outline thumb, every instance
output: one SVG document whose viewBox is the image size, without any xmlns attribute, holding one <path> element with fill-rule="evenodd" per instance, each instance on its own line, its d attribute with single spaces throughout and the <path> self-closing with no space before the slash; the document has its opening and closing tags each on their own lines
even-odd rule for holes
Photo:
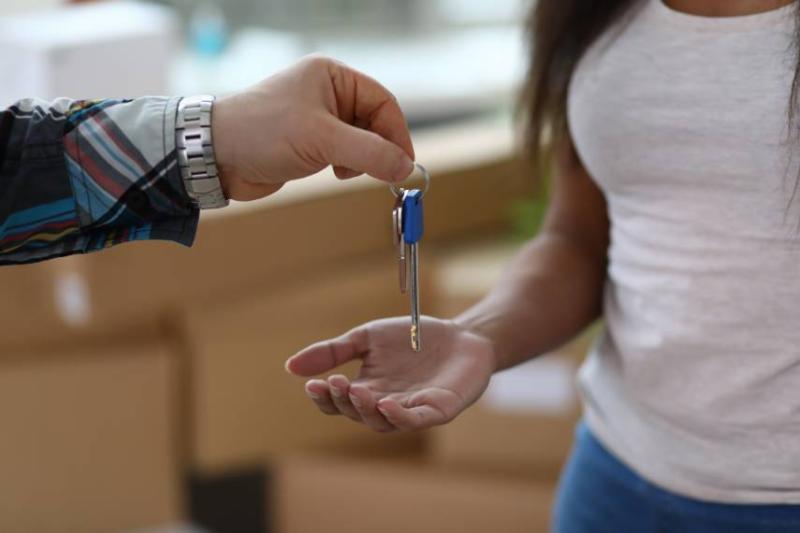
<svg viewBox="0 0 800 533">
<path fill-rule="evenodd" d="M 422 405 L 414 407 L 405 407 L 396 400 L 391 398 L 383 398 L 377 405 L 378 411 L 393 425 L 397 428 L 402 430 L 409 431 L 428 429 L 440 425 L 446 424 L 448 419 L 443 412 L 430 405 Z"/>
<path fill-rule="evenodd" d="M 328 163 L 337 166 L 347 168 L 360 173 L 364 173 L 387 182 L 397 182 L 405 180 L 414 171 L 414 163 L 407 153 L 397 145 L 372 132 L 337 121 L 337 127 L 333 129 L 333 137 L 329 143 L 330 157 Z"/>
<path fill-rule="evenodd" d="M 333 369 L 347 362 L 364 355 L 369 350 L 369 337 L 366 327 L 359 327 L 335 339 L 320 342 L 312 345 L 302 350 L 290 358 L 286 363 L 286 371 L 296 375 L 306 377 L 317 375 Z"/>
</svg>

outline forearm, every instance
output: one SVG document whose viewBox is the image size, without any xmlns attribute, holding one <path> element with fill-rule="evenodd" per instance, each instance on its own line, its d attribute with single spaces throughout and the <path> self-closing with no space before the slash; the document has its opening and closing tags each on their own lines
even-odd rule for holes
<svg viewBox="0 0 800 533">
<path fill-rule="evenodd" d="M 484 300 L 455 319 L 459 325 L 491 340 L 494 346 L 498 370 L 513 366 L 523 361 L 548 352 L 566 343 L 597 319 L 602 312 L 602 296 L 605 279 L 605 260 L 573 238 L 554 232 L 546 232 L 525 247 L 512 263 L 501 281 Z"/>
<path fill-rule="evenodd" d="M 110 100 L 91 102 L 61 99 L 51 103 L 35 100 L 24 100 L 0 112 L 0 264 L 19 264 L 102 249 L 123 242 L 148 239 L 165 239 L 191 245 L 197 222 L 197 213 L 184 190 L 175 154 L 175 107 L 178 99 L 149 97 L 130 101 Z"/>
</svg>

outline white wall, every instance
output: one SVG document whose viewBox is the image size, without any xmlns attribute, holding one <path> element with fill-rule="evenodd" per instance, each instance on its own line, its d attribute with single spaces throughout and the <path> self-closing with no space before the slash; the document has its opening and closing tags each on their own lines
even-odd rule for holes
<svg viewBox="0 0 800 533">
<path fill-rule="evenodd" d="M 65 3 L 65 0 L 0 0 L 0 16 L 24 12 L 28 12 L 33 10 L 51 7 Z"/>
</svg>

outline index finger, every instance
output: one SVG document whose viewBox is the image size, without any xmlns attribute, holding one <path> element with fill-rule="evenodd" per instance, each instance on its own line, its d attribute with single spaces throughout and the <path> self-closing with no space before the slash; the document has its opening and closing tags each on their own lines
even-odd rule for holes
<svg viewBox="0 0 800 533">
<path fill-rule="evenodd" d="M 391 92 L 375 79 L 343 64 L 337 62 L 332 64 L 331 76 L 333 81 L 339 113 L 339 118 L 351 124 L 364 128 L 377 134 L 402 148 L 411 159 L 415 161 L 415 153 L 407 121 L 397 100 Z"/>
<path fill-rule="evenodd" d="M 324 341 L 314 344 L 302 350 L 290 358 L 286 363 L 286 369 L 291 373 L 299 376 L 308 377 L 320 374 L 333 369 L 347 362 L 360 357 L 368 351 L 369 341 L 367 328 L 359 327 L 337 338 Z"/>
</svg>

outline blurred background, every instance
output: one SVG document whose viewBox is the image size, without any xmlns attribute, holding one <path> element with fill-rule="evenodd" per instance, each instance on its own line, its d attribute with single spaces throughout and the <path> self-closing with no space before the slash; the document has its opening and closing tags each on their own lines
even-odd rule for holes
<svg viewBox="0 0 800 533">
<path fill-rule="evenodd" d="M 263 201 L 203 214 L 196 245 L 190 251 L 167 243 L 128 244 L 99 254 L 66 258 L 38 265 L 0 268 L 0 532 L 154 532 L 283 533 L 426 532 L 546 531 L 557 473 L 568 451 L 579 414 L 573 376 L 589 342 L 589 334 L 549 356 L 496 376 L 483 400 L 451 425 L 415 435 L 376 435 L 348 421 L 321 416 L 303 395 L 303 382 L 284 373 L 284 359 L 306 345 L 372 319 L 407 313 L 408 300 L 398 291 L 390 219 L 393 198 L 386 187 L 365 177 L 342 184 L 329 171 L 294 184 Z M 513 105 L 527 62 L 523 25 L 529 0 L 250 0 L 69 3 L 57 0 L 1 0 L 0 15 L 0 108 L 24 97 L 134 97 L 149 94 L 223 94 L 243 88 L 315 51 L 331 55 L 371 74 L 393 90 L 410 119 L 419 161 L 433 173 L 433 186 L 426 200 L 426 235 L 422 245 L 422 303 L 425 314 L 453 316 L 485 296 L 519 246 L 537 232 L 546 201 L 546 176 L 536 176 L 519 154 Z"/>
</svg>

